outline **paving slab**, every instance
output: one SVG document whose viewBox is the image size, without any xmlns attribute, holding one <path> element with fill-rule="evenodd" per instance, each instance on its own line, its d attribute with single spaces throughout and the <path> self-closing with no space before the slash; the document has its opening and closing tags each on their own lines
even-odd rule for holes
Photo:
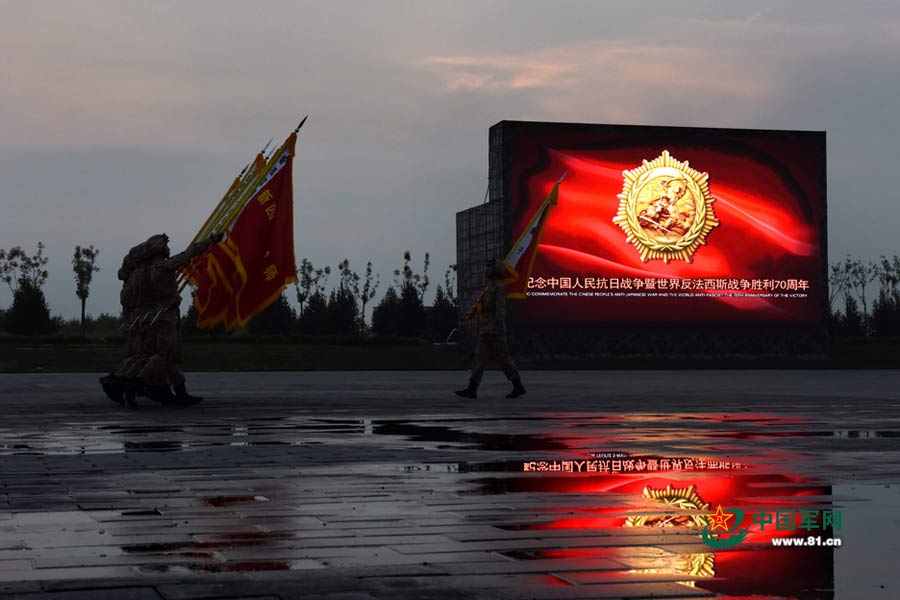
<svg viewBox="0 0 900 600">
<path fill-rule="evenodd" d="M 164 600 L 153 588 L 143 587 L 130 587 L 128 588 L 100 589 L 35 593 L 30 594 L 26 593 L 7 596 L 10 600 Z"/>
</svg>

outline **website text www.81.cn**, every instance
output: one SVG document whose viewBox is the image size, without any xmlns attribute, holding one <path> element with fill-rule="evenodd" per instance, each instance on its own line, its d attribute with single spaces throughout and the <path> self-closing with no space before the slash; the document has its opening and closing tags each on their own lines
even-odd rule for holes
<svg viewBox="0 0 900 600">
<path fill-rule="evenodd" d="M 809 536 L 807 537 L 793 537 L 773 538 L 771 541 L 773 546 L 815 547 L 819 546 L 824 547 L 842 547 L 841 538 L 814 536 Z"/>
</svg>

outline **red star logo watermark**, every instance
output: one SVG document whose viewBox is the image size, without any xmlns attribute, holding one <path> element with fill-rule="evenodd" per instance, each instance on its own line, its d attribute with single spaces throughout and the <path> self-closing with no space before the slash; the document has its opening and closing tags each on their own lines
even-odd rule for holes
<svg viewBox="0 0 900 600">
<path fill-rule="evenodd" d="M 716 512 L 716 513 L 707 515 L 710 519 L 710 532 L 720 528 L 727 532 L 729 529 L 727 522 L 730 518 L 734 517 L 733 513 L 724 513 L 720 504 Z"/>
</svg>

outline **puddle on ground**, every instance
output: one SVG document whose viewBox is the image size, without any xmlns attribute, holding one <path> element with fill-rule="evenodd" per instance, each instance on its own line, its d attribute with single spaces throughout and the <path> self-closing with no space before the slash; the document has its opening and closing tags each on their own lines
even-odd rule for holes
<svg viewBox="0 0 900 600">
<path fill-rule="evenodd" d="M 258 495 L 253 496 L 222 496 L 205 498 L 201 499 L 208 505 L 216 507 L 226 507 L 255 502 L 268 502 L 271 500 L 264 496 Z"/>
<path fill-rule="evenodd" d="M 625 568 L 568 570 L 548 576 L 548 584 L 578 585 L 667 580 L 727 597 L 830 598 L 896 598 L 899 582 L 894 564 L 900 551 L 900 486 L 835 485 L 815 467 L 816 457 L 846 451 L 845 457 L 876 455 L 885 447 L 868 443 L 899 438 L 900 431 L 885 429 L 822 429 L 803 419 L 756 415 L 737 419 L 721 415 L 643 415 L 624 419 L 573 419 L 562 427 L 550 422 L 546 435 L 505 435 L 466 431 L 465 423 L 455 422 L 452 427 L 420 422 L 375 423 L 374 433 L 401 436 L 415 442 L 460 444 L 462 448 L 523 453 L 523 459 L 460 463 L 445 470 L 470 476 L 458 495 L 509 496 L 516 512 L 530 516 L 522 523 L 493 525 L 503 531 L 532 532 L 541 543 L 500 554 L 514 561 L 607 559 Z M 641 454 L 647 441 L 673 448 L 697 448 L 696 455 L 661 457 Z M 716 445 L 716 439 L 733 440 L 741 445 Z M 822 439 L 825 443 L 810 447 L 803 439 Z M 559 540 L 559 548 L 546 548 L 549 539 Z M 792 452 L 792 444 L 813 452 Z M 543 531 L 554 531 L 554 538 L 540 537 Z M 691 425 L 672 427 L 676 419 Z M 595 463 L 593 472 L 586 472 L 589 461 Z M 518 498 L 534 499 L 532 507 Z M 771 439 L 771 447 L 756 444 Z M 826 440 L 842 443 L 831 447 Z"/>
<path fill-rule="evenodd" d="M 184 450 L 183 443 L 175 441 L 167 441 L 160 440 L 156 441 L 141 441 L 137 442 L 127 441 L 123 442 L 123 449 L 127 452 L 175 452 Z"/>
<path fill-rule="evenodd" d="M 224 547 L 232 548 L 265 546 L 272 540 L 290 539 L 287 534 L 277 534 L 264 538 L 234 538 L 222 541 L 206 542 L 162 543 L 131 544 L 121 546 L 122 551 L 127 554 L 176 556 L 188 556 L 205 549 L 220 549 Z"/>
<path fill-rule="evenodd" d="M 0 455 L 86 455 L 140 452 L 178 452 L 227 446 L 242 447 L 275 447 L 317 445 L 336 436 L 371 434 L 371 419 L 315 419 L 291 417 L 260 417 L 237 422 L 221 421 L 193 424 L 189 426 L 161 425 L 146 425 L 138 423 L 85 426 L 79 423 L 64 424 L 58 429 L 47 431 L 3 431 Z"/>
<path fill-rule="evenodd" d="M 150 565 L 142 565 L 137 569 L 141 572 L 157 574 L 162 573 L 172 574 L 207 573 L 250 572 L 279 571 L 291 570 L 300 563 L 289 561 L 246 561 L 242 562 L 193 563 Z"/>
<path fill-rule="evenodd" d="M 82 455 L 141 452 L 177 452 L 226 446 L 243 447 L 282 447 L 325 444 L 347 436 L 389 436 L 432 444 L 437 449 L 468 449 L 493 452 L 529 452 L 581 450 L 589 443 L 608 445 L 612 442 L 637 444 L 667 442 L 700 446 L 722 440 L 741 442 L 771 439 L 831 438 L 856 441 L 897 439 L 900 432 L 892 430 L 830 430 L 817 428 L 807 419 L 766 415 L 638 414 L 611 416 L 551 414 L 507 418 L 456 418 L 415 421 L 286 417 L 262 417 L 237 421 L 200 422 L 187 426 L 160 424 L 123 423 L 85 427 L 81 424 L 65 424 L 53 431 L 4 431 L 4 443 L 0 444 L 0 456 L 21 454 L 54 455 Z M 542 434 L 501 431 L 538 421 L 546 422 L 549 430 Z M 500 432 L 482 431 L 495 423 Z M 477 425 L 480 431 L 473 431 L 471 425 Z"/>
<path fill-rule="evenodd" d="M 341 483 L 359 475 L 394 476 L 396 486 L 427 485 L 436 479 L 445 485 L 446 505 L 473 507 L 472 513 L 454 508 L 445 513 L 465 524 L 484 524 L 502 540 L 516 532 L 516 549 L 497 553 L 513 561 L 569 561 L 573 566 L 541 577 L 547 585 L 581 586 L 599 583 L 669 581 L 731 597 L 828 598 L 898 598 L 896 559 L 900 551 L 900 486 L 846 483 L 856 470 L 878 467 L 878 456 L 900 433 L 890 429 L 826 429 L 808 420 L 764 415 L 658 414 L 617 416 L 554 415 L 500 419 L 463 419 L 405 420 L 268 418 L 177 427 L 127 425 L 102 427 L 54 437 L 31 431 L 0 447 L 0 454 L 56 454 L 79 448 L 81 453 L 130 452 L 175 452 L 220 446 L 278 447 L 363 441 L 360 457 L 346 465 Z M 140 565 L 141 572 L 176 574 L 269 571 L 309 568 L 309 562 L 224 560 L 222 549 L 272 547 L 286 540 L 293 548 L 303 548 L 303 538 L 285 530 L 205 534 L 201 541 L 123 544 L 120 551 L 133 556 L 169 557 L 172 563 Z M 445 451 L 440 462 L 369 463 L 364 454 L 376 435 L 394 445 Z M 192 495 L 193 509 L 206 508 L 205 517 L 220 508 L 249 507 L 272 501 L 272 509 L 284 508 L 277 488 L 265 487 L 263 496 L 248 488 L 243 495 Z M 842 455 L 842 479 L 813 466 L 831 453 Z M 393 502 L 393 492 L 371 490 L 358 504 Z M 403 507 L 377 518 L 378 526 L 410 517 Z M 167 518 L 163 512 L 151 508 L 120 513 L 124 516 Z M 489 460 L 453 462 L 455 452 L 467 458 L 482 456 Z"/>
<path fill-rule="evenodd" d="M 568 447 L 561 442 L 541 436 L 525 434 L 511 434 L 471 432 L 452 427 L 432 425 L 422 425 L 417 423 L 401 421 L 375 421 L 372 433 L 379 435 L 401 436 L 413 441 L 441 442 L 461 444 L 476 449 L 486 451 L 506 451 L 511 452 L 557 450 L 564 450 Z"/>
<path fill-rule="evenodd" d="M 622 569 L 589 570 L 564 573 L 564 579 L 577 584 L 638 580 L 643 576 L 667 575 L 690 586 L 729 596 L 770 595 L 798 598 L 832 597 L 834 582 L 834 547 L 775 547 L 772 539 L 793 537 L 831 539 L 841 532 L 833 525 L 822 527 L 826 513 L 830 523 L 841 510 L 826 500 L 832 493 L 831 488 L 786 475 L 732 475 L 632 475 L 512 478 L 491 483 L 494 493 L 539 493 L 559 495 L 559 506 L 547 508 L 544 503 L 534 511 L 545 516 L 544 520 L 508 527 L 517 531 L 533 531 L 539 537 L 541 531 L 571 531 L 573 538 L 561 538 L 561 548 L 521 548 L 508 556 L 518 560 L 607 558 L 626 567 Z M 709 531 L 719 507 L 723 507 L 729 525 L 718 532 Z M 810 530 L 800 528 L 800 514 L 808 515 Z M 567 504 L 566 496 L 579 499 L 580 504 Z M 779 514 L 785 521 L 777 529 Z M 598 503 L 592 504 L 591 495 L 597 495 Z M 774 496 L 779 504 L 769 502 Z"/>
<path fill-rule="evenodd" d="M 657 470 L 664 458 L 630 454 L 623 443 L 616 452 L 560 452 L 542 461 L 501 461 L 459 465 L 459 473 L 482 475 L 468 480 L 463 495 L 509 496 L 519 512 L 529 516 L 526 522 L 494 525 L 501 530 L 533 533 L 542 543 L 501 553 L 509 559 L 527 561 L 608 559 L 606 567 L 553 573 L 561 581 L 570 585 L 667 580 L 727 597 L 780 598 L 897 598 L 900 585 L 896 572 L 896 558 L 900 553 L 900 485 L 832 485 L 825 477 L 808 475 L 811 457 L 780 447 L 776 470 L 770 452 L 743 446 L 741 454 L 717 458 L 706 452 L 704 466 L 717 465 L 715 469 L 684 468 L 685 457 L 668 457 L 666 470 Z M 702 436 L 744 439 L 807 437 L 838 438 L 854 442 L 899 437 L 897 430 L 847 430 L 827 431 L 702 432 Z M 571 450 L 609 445 L 607 437 L 600 442 L 555 438 Z M 593 472 L 585 472 L 584 463 L 599 462 Z M 559 540 L 559 547 L 546 548 L 548 539 Z M 553 538 L 540 538 L 543 531 L 554 532 Z M 652 459 L 656 468 L 651 471 L 646 467 Z M 571 466 L 581 460 L 582 469 Z"/>
</svg>

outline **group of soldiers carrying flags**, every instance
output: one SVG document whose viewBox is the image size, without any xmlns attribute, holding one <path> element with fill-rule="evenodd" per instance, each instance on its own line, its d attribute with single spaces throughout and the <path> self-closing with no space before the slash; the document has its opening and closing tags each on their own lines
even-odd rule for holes
<svg viewBox="0 0 900 600">
<path fill-rule="evenodd" d="M 197 327 L 208 329 L 221 325 L 228 331 L 245 326 L 252 317 L 271 305 L 296 278 L 293 239 L 292 163 L 297 135 L 306 117 L 281 146 L 267 155 L 268 144 L 240 173 L 186 250 L 171 257 L 167 235 L 158 234 L 129 250 L 117 275 L 121 281 L 122 329 L 126 338 L 126 358 L 115 371 L 99 379 L 105 393 L 114 402 L 135 407 L 138 396 L 164 404 L 192 405 L 203 399 L 188 393 L 180 367 L 181 355 L 179 330 L 181 293 L 189 283 L 195 288 L 194 304 L 198 312 Z M 526 393 L 518 371 L 508 352 L 506 337 L 506 298 L 526 298 L 525 287 L 534 262 L 542 231 L 551 208 L 557 204 L 560 177 L 506 258 L 490 260 L 486 267 L 486 287 L 459 324 L 460 330 L 477 315 L 479 341 L 468 387 L 454 392 L 461 397 L 474 398 L 482 376 L 490 361 L 497 362 L 514 387 L 507 397 L 513 399 Z"/>
</svg>

